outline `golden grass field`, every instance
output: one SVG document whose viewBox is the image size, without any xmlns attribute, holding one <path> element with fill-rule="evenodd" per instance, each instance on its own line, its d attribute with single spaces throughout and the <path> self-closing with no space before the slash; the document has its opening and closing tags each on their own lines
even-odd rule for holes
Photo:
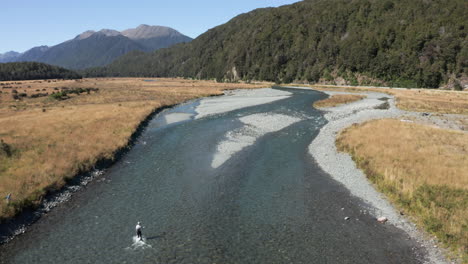
<svg viewBox="0 0 468 264">
<path fill-rule="evenodd" d="M 339 150 L 349 152 L 357 164 L 377 187 L 381 191 L 404 212 L 412 217 L 414 221 L 431 233 L 437 236 L 442 243 L 461 256 L 463 260 L 468 262 L 468 134 L 460 131 L 448 130 L 391 119 L 384 119 L 351 126 L 343 131 L 337 138 L 337 146 Z"/>
<path fill-rule="evenodd" d="M 397 106 L 401 109 L 410 111 L 455 114 L 468 114 L 468 91 L 453 91 L 429 89 L 402 89 L 380 88 L 358 87 L 334 86 L 322 86 L 319 85 L 315 86 L 306 86 L 317 90 L 328 91 L 336 91 L 353 92 L 357 93 L 361 92 L 370 91 L 385 93 L 395 96 Z"/>
<path fill-rule="evenodd" d="M 316 108 L 336 107 L 337 106 L 350 103 L 364 99 L 367 97 L 363 95 L 347 94 L 335 94 L 337 95 L 333 95 L 326 99 L 318 101 L 317 101 L 312 105 Z"/>
<path fill-rule="evenodd" d="M 13 87 L 1 89 L 0 100 L 0 139 L 4 141 L 0 146 L 0 218 L 11 217 L 23 207 L 36 204 L 47 191 L 57 189 L 63 186 L 66 180 L 83 171 L 89 170 L 99 159 L 106 158 L 112 159 L 116 150 L 127 146 L 130 138 L 142 121 L 150 115 L 155 109 L 180 103 L 188 100 L 206 96 L 222 94 L 222 90 L 269 87 L 269 84 L 238 84 L 218 83 L 210 81 L 196 81 L 180 79 L 154 79 L 150 82 L 137 78 L 114 78 L 112 79 L 98 79 L 4 82 L 0 86 Z M 48 96 L 39 98 L 25 98 L 17 101 L 12 98 L 12 90 L 28 94 L 58 92 L 54 89 L 59 87 L 78 88 L 98 88 L 98 92 L 85 93 L 78 95 L 72 95 L 66 100 L 56 100 Z M 13 194 L 11 202 L 7 203 L 4 197 L 9 193 Z"/>
</svg>

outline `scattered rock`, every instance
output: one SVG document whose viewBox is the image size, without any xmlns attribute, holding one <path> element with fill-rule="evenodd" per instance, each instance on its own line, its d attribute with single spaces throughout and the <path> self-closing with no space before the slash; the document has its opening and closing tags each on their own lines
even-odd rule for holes
<svg viewBox="0 0 468 264">
<path fill-rule="evenodd" d="M 349 220 L 351 218 L 349 217 L 345 217 L 344 220 Z"/>
<path fill-rule="evenodd" d="M 385 217 L 380 217 L 376 219 L 378 220 L 377 221 L 380 223 L 384 223 L 388 221 L 389 220 Z"/>
<path fill-rule="evenodd" d="M 401 119 L 400 121 L 404 122 L 413 123 L 414 123 L 414 121 L 406 119 Z"/>
</svg>

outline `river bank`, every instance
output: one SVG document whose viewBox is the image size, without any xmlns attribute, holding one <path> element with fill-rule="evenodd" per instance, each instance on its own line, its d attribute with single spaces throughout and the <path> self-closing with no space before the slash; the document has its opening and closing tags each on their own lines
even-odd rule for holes
<svg viewBox="0 0 468 264">
<path fill-rule="evenodd" d="M 396 107 L 394 97 L 388 94 L 373 92 L 361 92 L 360 94 L 368 96 L 366 98 L 357 102 L 341 106 L 321 109 L 326 112 L 325 117 L 328 121 L 309 147 L 309 152 L 318 163 L 320 167 L 338 181 L 348 188 L 353 194 L 369 204 L 369 208 L 363 212 L 372 214 L 376 219 L 380 217 L 386 217 L 389 223 L 403 229 L 409 236 L 417 241 L 427 250 L 429 263 L 448 263 L 444 255 L 446 252 L 439 249 L 436 240 L 423 231 L 417 227 L 390 204 L 386 197 L 376 190 L 376 186 L 369 182 L 367 177 L 362 170 L 357 168 L 355 163 L 350 154 L 337 151 L 336 139 L 340 132 L 349 127 L 372 120 L 388 118 L 396 118 L 408 122 L 414 122 L 406 120 L 410 117 L 421 123 L 440 124 L 450 128 L 456 127 L 461 130 L 463 126 L 457 126 L 457 122 L 440 122 L 442 115 L 436 116 L 429 121 L 430 117 L 418 113 L 401 110 Z M 347 94 L 345 92 L 322 91 L 330 95 L 339 94 Z"/>
<path fill-rule="evenodd" d="M 197 98 L 223 94 L 224 90 L 262 87 L 262 85 L 233 84 L 177 79 L 154 79 L 150 82 L 137 78 L 105 78 L 101 79 L 34 81 L 15 82 L 15 89 L 24 89 L 29 96 L 15 102 L 5 90 L 1 95 L 0 108 L 0 136 L 3 146 L 7 146 L 8 152 L 0 152 L 0 197 L 9 196 L 10 200 L 0 199 L 0 233 L 21 233 L 23 229 L 19 223 L 13 232 L 10 227 L 11 219 L 20 212 L 27 211 L 14 222 L 26 224 L 36 218 L 36 208 L 43 207 L 45 211 L 55 203 L 48 200 L 71 191 L 93 176 L 94 169 L 107 167 L 128 150 L 149 119 L 163 109 Z M 91 87 L 98 92 L 71 95 L 68 99 L 58 100 L 47 97 L 34 98 L 33 95 L 39 91 L 52 92 L 67 89 L 79 89 Z"/>
</svg>

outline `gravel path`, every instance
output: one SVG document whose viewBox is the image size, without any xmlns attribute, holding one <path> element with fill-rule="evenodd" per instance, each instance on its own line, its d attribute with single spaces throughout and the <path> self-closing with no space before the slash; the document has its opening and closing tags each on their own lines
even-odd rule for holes
<svg viewBox="0 0 468 264">
<path fill-rule="evenodd" d="M 388 218 L 390 224 L 402 229 L 411 237 L 421 243 L 426 249 L 428 253 L 429 263 L 447 263 L 442 253 L 436 246 L 433 240 L 429 240 L 425 239 L 423 233 L 418 230 L 415 225 L 400 215 L 381 193 L 375 190 L 362 171 L 357 168 L 349 154 L 338 152 L 335 145 L 336 135 L 342 130 L 356 123 L 360 123 L 374 119 L 391 118 L 399 117 L 410 114 L 414 116 L 418 114 L 400 110 L 396 107 L 394 97 L 387 94 L 372 92 L 360 94 L 367 95 L 367 98 L 353 103 L 336 107 L 322 109 L 327 112 L 324 117 L 330 122 L 321 129 L 319 134 L 314 140 L 309 147 L 309 152 L 318 163 L 322 169 L 346 187 L 354 195 L 366 202 L 369 206 L 368 210 L 373 216 L 378 217 L 384 216 Z M 381 98 L 388 98 L 389 109 L 381 110 L 375 108 L 381 105 L 385 102 Z M 324 92 L 330 95 L 337 94 L 347 94 L 344 92 Z"/>
</svg>

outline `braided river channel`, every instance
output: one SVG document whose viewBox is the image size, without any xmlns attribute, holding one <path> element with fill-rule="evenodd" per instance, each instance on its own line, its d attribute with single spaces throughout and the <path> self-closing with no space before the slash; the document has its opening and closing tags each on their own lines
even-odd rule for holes
<svg viewBox="0 0 468 264">
<path fill-rule="evenodd" d="M 231 92 L 226 95 L 193 101 L 162 112 L 152 119 L 133 148 L 116 163 L 83 189 L 74 194 L 71 200 L 60 205 L 29 227 L 26 233 L 0 246 L 0 263 L 421 263 L 421 252 L 416 243 L 401 230 L 389 224 L 378 224 L 372 215 L 363 213 L 368 206 L 323 171 L 308 152 L 308 147 L 326 121 L 322 113 L 311 106 L 313 102 L 327 97 L 320 92 L 295 89 L 263 89 L 248 91 Z M 137 241 L 135 237 L 135 224 L 141 220 L 144 241 Z"/>
</svg>

